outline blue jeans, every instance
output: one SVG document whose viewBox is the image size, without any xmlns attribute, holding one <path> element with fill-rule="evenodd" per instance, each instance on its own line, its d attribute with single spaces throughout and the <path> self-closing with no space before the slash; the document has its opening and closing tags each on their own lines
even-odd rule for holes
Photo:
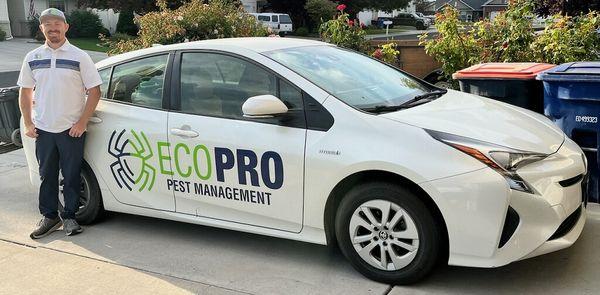
<svg viewBox="0 0 600 295">
<path fill-rule="evenodd" d="M 48 218 L 54 219 L 58 217 L 59 171 L 60 170 L 64 179 L 64 189 L 63 191 L 65 204 L 64 211 L 60 216 L 64 219 L 74 219 L 76 211 L 78 210 L 81 187 L 81 181 L 80 174 L 83 157 L 83 150 L 85 137 L 85 133 L 80 137 L 71 137 L 68 130 L 58 133 L 52 133 L 37 129 L 38 136 L 36 139 L 36 155 L 38 162 L 41 181 L 39 196 L 39 209 L 41 214 Z"/>
</svg>

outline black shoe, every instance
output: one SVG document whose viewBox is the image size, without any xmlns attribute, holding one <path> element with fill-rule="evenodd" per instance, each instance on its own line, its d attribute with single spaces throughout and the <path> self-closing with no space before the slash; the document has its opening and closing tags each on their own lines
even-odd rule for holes
<svg viewBox="0 0 600 295">
<path fill-rule="evenodd" d="M 65 219 L 63 223 L 63 228 L 67 236 L 69 236 L 77 234 L 83 232 L 83 228 L 77 223 L 75 219 Z"/>
<path fill-rule="evenodd" d="M 38 239 L 44 237 L 48 235 L 59 228 L 62 224 L 61 218 L 57 217 L 54 219 L 52 219 L 44 217 L 39 222 L 36 229 L 30 234 L 30 238 L 33 239 Z"/>
</svg>

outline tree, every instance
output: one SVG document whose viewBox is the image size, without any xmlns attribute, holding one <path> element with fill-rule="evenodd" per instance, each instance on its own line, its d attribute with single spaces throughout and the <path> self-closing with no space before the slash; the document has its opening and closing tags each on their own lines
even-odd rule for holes
<svg viewBox="0 0 600 295">
<path fill-rule="evenodd" d="M 317 28 L 323 22 L 330 20 L 334 16 L 336 12 L 336 8 L 337 4 L 329 0 L 307 0 L 306 3 L 305 8 L 313 23 L 317 25 Z"/>
<path fill-rule="evenodd" d="M 379 10 L 387 12 L 391 12 L 394 10 L 399 9 L 406 8 L 411 0 L 346 0 L 344 1 L 339 1 L 340 5 L 342 3 L 347 5 L 346 12 L 352 15 L 356 16 L 360 12 L 365 9 Z"/>
<path fill-rule="evenodd" d="M 289 15 L 292 20 L 294 27 L 308 26 L 307 21 L 308 17 L 308 13 L 304 7 L 307 1 L 305 0 L 267 0 L 268 3 L 265 9 L 273 12 L 280 13 L 285 13 Z"/>
<path fill-rule="evenodd" d="M 134 22 L 134 15 L 132 10 L 130 9 L 125 9 L 120 12 L 117 24 L 116 29 L 117 32 L 127 34 L 132 36 L 136 36 L 138 31 L 138 29 Z"/>
<path fill-rule="evenodd" d="M 590 11 L 600 11 L 600 0 L 535 0 L 536 12 L 541 15 L 546 16 L 552 15 L 558 13 L 569 15 L 573 16 L 586 13 Z"/>
<path fill-rule="evenodd" d="M 416 12 L 418 12 L 425 13 L 427 8 L 432 2 L 431 0 L 414 0 L 413 3 L 414 3 Z"/>
</svg>

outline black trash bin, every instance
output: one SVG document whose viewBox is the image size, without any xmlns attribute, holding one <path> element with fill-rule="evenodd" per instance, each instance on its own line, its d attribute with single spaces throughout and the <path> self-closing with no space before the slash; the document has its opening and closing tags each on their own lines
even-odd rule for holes
<svg viewBox="0 0 600 295">
<path fill-rule="evenodd" d="M 453 74 L 453 78 L 459 80 L 460 88 L 461 91 L 487 97 L 534 111 L 543 114 L 543 84 L 535 79 L 539 73 L 554 67 L 554 65 L 541 63 L 483 63 L 459 71 Z"/>
<path fill-rule="evenodd" d="M 0 88 L 0 142 L 11 142 L 18 146 L 22 146 L 19 128 L 20 118 L 21 114 L 20 113 L 18 100 L 19 92 L 19 86 L 6 88 Z"/>
</svg>

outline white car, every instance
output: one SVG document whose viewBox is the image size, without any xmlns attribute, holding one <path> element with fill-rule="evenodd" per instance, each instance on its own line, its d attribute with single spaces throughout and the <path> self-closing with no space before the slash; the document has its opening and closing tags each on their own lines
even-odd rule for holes
<svg viewBox="0 0 600 295">
<path fill-rule="evenodd" d="M 263 24 L 263 26 L 272 30 L 272 32 L 278 34 L 282 36 L 289 34 L 293 32 L 293 26 L 291 18 L 288 14 L 274 13 L 248 13 L 254 16 L 259 22 Z"/>
<path fill-rule="evenodd" d="M 154 47 L 113 56 L 96 64 L 103 79 L 102 100 L 88 126 L 82 182 L 82 196 L 77 218 L 83 224 L 91 223 L 105 210 L 168 219 L 320 244 L 337 245 L 354 267 L 364 275 L 376 281 L 397 284 L 413 283 L 431 272 L 439 260 L 456 266 L 495 267 L 571 246 L 582 232 L 586 216 L 582 190 L 587 165 L 581 149 L 544 116 L 500 102 L 451 90 L 442 90 L 369 57 L 325 43 L 301 39 L 243 38 L 212 40 Z M 33 139 L 23 137 L 32 183 L 40 183 Z"/>
</svg>

